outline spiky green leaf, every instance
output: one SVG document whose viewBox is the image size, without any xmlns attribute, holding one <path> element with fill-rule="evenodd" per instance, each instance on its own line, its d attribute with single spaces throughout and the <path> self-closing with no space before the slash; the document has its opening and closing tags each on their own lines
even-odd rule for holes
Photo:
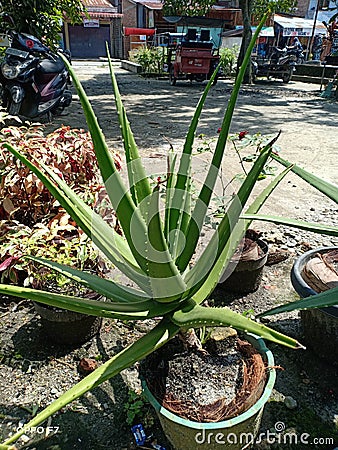
<svg viewBox="0 0 338 450">
<path fill-rule="evenodd" d="M 285 160 L 278 155 L 272 153 L 272 158 L 281 164 L 287 167 L 291 165 L 293 166 L 292 171 L 308 183 L 334 201 L 338 204 L 338 186 L 326 181 L 319 177 L 311 173 L 297 165 L 293 165 L 289 161 Z"/>
<path fill-rule="evenodd" d="M 106 43 L 107 52 L 110 71 L 114 95 L 117 112 L 124 146 L 127 165 L 127 169 L 130 188 L 134 202 L 137 205 L 141 204 L 143 200 L 151 194 L 151 190 L 149 181 L 139 155 L 137 146 L 132 132 L 130 126 L 124 106 L 122 102 L 117 82 L 110 55 L 108 44 Z"/>
<path fill-rule="evenodd" d="M 109 360 L 84 378 L 50 405 L 38 414 L 29 422 L 26 425 L 27 429 L 35 427 L 52 415 L 90 390 L 96 387 L 118 374 L 122 371 L 162 346 L 176 334 L 177 334 L 180 328 L 169 322 L 163 319 L 155 328 Z M 17 440 L 25 431 L 23 428 L 12 436 L 3 443 L 8 445 Z"/>
<path fill-rule="evenodd" d="M 338 305 L 338 287 L 335 287 L 324 292 L 296 301 L 285 304 L 268 310 L 258 315 L 261 317 L 287 312 L 289 312 L 301 309 L 317 308 L 321 308 Z"/>
<path fill-rule="evenodd" d="M 266 13 L 261 20 L 251 41 L 246 53 L 229 100 L 228 105 L 223 120 L 221 129 L 209 170 L 195 206 L 187 228 L 186 235 L 190 237 L 186 242 L 185 247 L 177 260 L 177 265 L 182 273 L 189 263 L 191 258 L 195 251 L 200 235 L 210 201 L 219 172 L 225 149 L 233 114 L 239 91 L 247 66 L 250 61 L 250 55 L 261 30 L 265 23 L 269 13 Z"/>
<path fill-rule="evenodd" d="M 315 223 L 307 222 L 296 219 L 292 219 L 276 216 L 265 215 L 251 214 L 244 214 L 242 217 L 246 219 L 255 220 L 267 221 L 272 223 L 284 225 L 316 233 L 338 237 L 338 227 L 319 223 Z"/>
<path fill-rule="evenodd" d="M 89 272 L 78 270 L 65 265 L 63 265 L 53 261 L 46 260 L 42 258 L 31 256 L 27 256 L 27 258 L 43 265 L 67 277 L 72 280 L 77 282 L 83 286 L 88 288 L 116 302 L 126 303 L 129 302 L 141 302 L 145 300 L 150 300 L 151 298 L 145 295 L 142 291 L 136 290 L 107 279 L 102 278 Z"/>
<path fill-rule="evenodd" d="M 193 145 L 196 131 L 203 108 L 207 96 L 217 74 L 220 66 L 218 65 L 211 77 L 198 103 L 191 121 L 185 141 L 182 154 L 180 158 L 179 166 L 176 178 L 176 182 L 173 191 L 169 191 L 168 194 L 171 198 L 170 204 L 170 208 L 167 212 L 168 228 L 168 234 L 172 232 L 171 241 L 171 245 L 170 249 L 174 259 L 179 255 L 180 249 L 179 241 L 181 231 L 186 238 L 186 232 L 189 220 L 189 211 L 191 200 L 191 166 Z"/>
<path fill-rule="evenodd" d="M 198 328 L 206 326 L 230 326 L 242 331 L 253 333 L 263 338 L 291 348 L 301 348 L 302 346 L 294 339 L 284 335 L 274 330 L 252 320 L 247 318 L 240 314 L 233 311 L 226 307 L 218 308 L 205 307 L 191 303 L 189 306 L 183 310 L 178 311 L 173 314 L 172 319 L 173 323 L 181 328 Z"/>
<path fill-rule="evenodd" d="M 0 293 L 27 299 L 52 306 L 83 314 L 122 320 L 132 320 L 147 319 L 162 316 L 174 309 L 178 305 L 172 304 L 161 305 L 151 300 L 145 300 L 137 302 L 120 303 L 108 302 L 53 293 L 52 292 L 14 286 L 0 284 Z"/>
</svg>

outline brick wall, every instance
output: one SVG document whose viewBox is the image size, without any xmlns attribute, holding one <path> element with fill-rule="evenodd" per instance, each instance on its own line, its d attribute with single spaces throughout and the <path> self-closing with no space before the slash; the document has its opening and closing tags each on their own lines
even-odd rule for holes
<svg viewBox="0 0 338 450">
<path fill-rule="evenodd" d="M 131 2 L 128 0 L 122 0 L 122 9 L 123 13 L 122 24 L 123 27 L 137 27 L 137 9 L 136 4 Z M 130 48 L 130 37 L 128 36 L 124 36 L 123 39 L 124 46 L 123 51 L 123 57 L 124 59 L 128 59 L 129 52 Z"/>
<path fill-rule="evenodd" d="M 137 9 L 136 4 L 131 2 L 128 0 L 122 0 L 122 6 L 123 16 L 122 23 L 124 27 L 137 27 Z"/>
</svg>

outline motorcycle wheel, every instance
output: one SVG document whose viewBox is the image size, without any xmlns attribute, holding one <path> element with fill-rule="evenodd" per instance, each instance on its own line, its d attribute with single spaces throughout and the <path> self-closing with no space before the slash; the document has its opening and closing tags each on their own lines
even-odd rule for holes
<svg viewBox="0 0 338 450">
<path fill-rule="evenodd" d="M 12 101 L 11 101 L 8 108 L 8 112 L 9 114 L 14 116 L 18 116 L 21 108 L 21 103 L 16 103 Z"/>
<path fill-rule="evenodd" d="M 285 72 L 282 77 L 283 83 L 289 83 L 289 82 L 291 79 L 292 75 L 292 71 L 288 71 L 290 72 Z"/>
<path fill-rule="evenodd" d="M 169 80 L 171 85 L 174 86 L 176 85 L 176 81 L 177 81 L 176 77 L 174 75 L 174 67 L 172 66 L 170 67 Z"/>
</svg>

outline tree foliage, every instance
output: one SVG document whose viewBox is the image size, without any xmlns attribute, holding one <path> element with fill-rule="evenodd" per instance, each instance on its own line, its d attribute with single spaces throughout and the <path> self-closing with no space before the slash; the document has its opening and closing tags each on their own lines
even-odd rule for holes
<svg viewBox="0 0 338 450">
<path fill-rule="evenodd" d="M 256 17 L 260 18 L 264 15 L 262 14 L 269 9 L 273 12 L 280 13 L 292 13 L 298 4 L 297 0 L 276 0 L 272 2 L 271 0 L 248 0 L 253 3 L 253 12 Z"/>
<path fill-rule="evenodd" d="M 201 16 L 206 15 L 212 6 L 215 2 L 215 0 L 162 0 L 163 6 L 163 16 Z"/>
<path fill-rule="evenodd" d="M 3 13 L 7 13 L 13 18 L 15 25 L 15 30 L 21 32 L 29 33 L 39 38 L 46 44 L 54 48 L 58 46 L 60 39 L 60 35 L 62 24 L 62 19 L 66 16 L 69 21 L 73 24 L 82 22 L 82 13 L 86 10 L 80 0 L 19 0 L 14 2 L 13 0 L 1 0 L 1 9 Z"/>
</svg>

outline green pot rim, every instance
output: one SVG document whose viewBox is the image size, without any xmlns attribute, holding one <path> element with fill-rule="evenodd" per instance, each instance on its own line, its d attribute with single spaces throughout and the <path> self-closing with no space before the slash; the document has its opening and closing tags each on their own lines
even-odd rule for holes
<svg viewBox="0 0 338 450">
<path fill-rule="evenodd" d="M 245 335 L 248 341 L 260 352 L 270 368 L 267 382 L 262 395 L 256 403 L 245 412 L 233 418 L 221 422 L 201 423 L 185 419 L 176 415 L 165 408 L 160 404 L 150 391 L 144 379 L 141 380 L 143 390 L 148 400 L 158 413 L 174 422 L 189 428 L 198 429 L 214 430 L 217 429 L 230 428 L 250 418 L 259 412 L 264 406 L 269 399 L 276 380 L 276 372 L 274 368 L 274 358 L 272 353 L 266 346 L 264 340 L 253 334 L 249 333 Z"/>
</svg>

